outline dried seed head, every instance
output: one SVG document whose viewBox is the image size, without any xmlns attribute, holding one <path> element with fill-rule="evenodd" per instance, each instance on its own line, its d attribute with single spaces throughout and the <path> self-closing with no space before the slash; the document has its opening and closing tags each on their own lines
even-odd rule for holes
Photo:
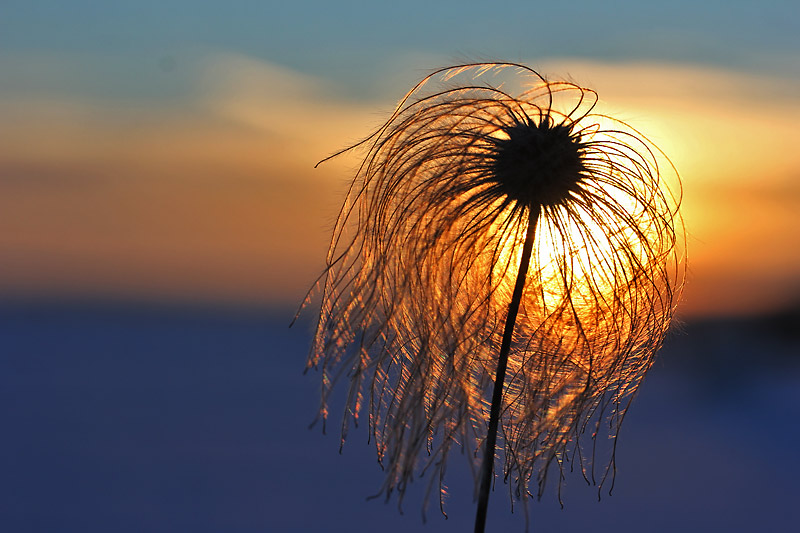
<svg viewBox="0 0 800 533">
<path fill-rule="evenodd" d="M 499 450 L 504 477 L 514 485 L 512 493 L 526 500 L 532 481 L 543 491 L 549 470 L 573 463 L 600 486 L 613 470 L 614 440 L 629 402 L 662 343 L 682 288 L 683 272 L 678 193 L 674 194 L 664 179 L 678 176 L 656 148 L 628 125 L 595 113 L 596 93 L 569 82 L 549 82 L 529 68 L 514 64 L 471 64 L 436 71 L 409 92 L 386 123 L 356 147 L 367 149 L 337 221 L 322 282 L 321 311 L 308 366 L 322 369 L 321 417 L 326 418 L 332 387 L 343 380 L 347 393 L 341 440 L 362 409 L 369 413 L 369 433 L 387 474 L 383 492 L 403 495 L 410 480 L 427 471 L 431 485 L 443 493 L 445 465 L 451 449 L 465 447 L 472 457 L 486 439 L 490 396 L 509 303 L 530 213 L 539 213 L 532 253 L 508 359 L 508 372 L 503 390 Z M 605 468 L 595 479 L 594 465 L 605 460 Z"/>
</svg>

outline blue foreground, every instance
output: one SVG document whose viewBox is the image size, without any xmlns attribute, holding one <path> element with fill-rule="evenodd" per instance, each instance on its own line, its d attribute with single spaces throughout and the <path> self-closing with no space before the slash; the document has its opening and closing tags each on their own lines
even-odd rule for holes
<svg viewBox="0 0 800 533">
<path fill-rule="evenodd" d="M 338 451 L 338 412 L 332 413 L 328 436 L 317 426 L 309 429 L 318 405 L 319 375 L 302 375 L 311 329 L 305 322 L 289 330 L 290 312 L 121 305 L 37 305 L 8 305 L 0 308 L 0 530 L 12 532 L 55 531 L 106 532 L 176 531 L 209 532 L 469 532 L 474 514 L 471 479 L 463 456 L 451 456 L 446 521 L 433 501 L 425 525 L 421 518 L 423 482 L 410 490 L 401 515 L 395 501 L 366 500 L 379 489 L 383 477 L 363 427 L 352 431 L 341 455 Z M 560 508 L 553 489 L 529 506 L 531 531 L 699 532 L 714 531 L 790 531 L 800 524 L 800 423 L 800 331 L 796 313 L 771 318 L 689 324 L 671 339 L 642 386 L 622 429 L 617 454 L 618 472 L 613 496 L 604 492 L 601 502 L 577 471 L 567 477 L 563 490 L 565 509 Z M 525 520 L 519 506 L 512 515 L 506 487 L 499 482 L 489 509 L 488 531 L 523 531 Z"/>
</svg>

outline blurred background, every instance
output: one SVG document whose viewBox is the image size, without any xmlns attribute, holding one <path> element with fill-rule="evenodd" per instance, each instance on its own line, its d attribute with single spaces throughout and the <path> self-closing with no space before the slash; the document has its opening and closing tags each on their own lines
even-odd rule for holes
<svg viewBox="0 0 800 533">
<path fill-rule="evenodd" d="M 634 125 L 668 153 L 682 175 L 691 267 L 680 320 L 627 417 L 617 451 L 618 475 L 612 496 L 588 486 L 578 473 L 566 477 L 562 511 L 553 490 L 529 509 L 532 530 L 701 531 L 786 531 L 797 527 L 800 465 L 800 166 L 796 145 L 800 106 L 800 6 L 790 1 L 626 2 L 407 2 L 382 5 L 354 1 L 232 2 L 21 2 L 5 0 L 0 7 L 0 479 L 0 528 L 6 531 L 470 531 L 474 513 L 466 459 L 452 457 L 447 521 L 433 504 L 423 525 L 420 514 L 424 482 L 398 512 L 396 501 L 368 500 L 383 480 L 363 428 L 353 432 L 340 456 L 336 431 L 308 430 L 318 405 L 319 375 L 302 376 L 314 312 L 289 329 L 288 324 L 321 269 L 340 200 L 358 159 L 347 155 L 314 169 L 315 162 L 369 134 L 388 117 L 398 99 L 431 69 L 470 60 L 522 61 L 548 76 L 572 80 L 599 91 L 602 110 Z M 525 516 L 518 507 L 513 515 L 503 486 L 493 495 L 489 529 L 523 530 Z"/>
</svg>

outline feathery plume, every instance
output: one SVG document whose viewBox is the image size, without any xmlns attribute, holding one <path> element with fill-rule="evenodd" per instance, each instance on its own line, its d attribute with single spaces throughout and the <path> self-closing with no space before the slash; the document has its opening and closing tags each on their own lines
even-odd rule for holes
<svg viewBox="0 0 800 533">
<path fill-rule="evenodd" d="M 629 402 L 662 343 L 682 287 L 680 189 L 670 190 L 665 179 L 678 177 L 672 166 L 646 138 L 625 124 L 595 112 L 597 93 L 569 82 L 549 81 L 524 65 L 478 63 L 440 69 L 424 79 L 403 98 L 387 122 L 365 140 L 330 157 L 358 147 L 367 150 L 337 220 L 323 276 L 321 310 L 308 365 L 322 370 L 321 417 L 327 419 L 330 391 L 341 380 L 347 391 L 341 439 L 364 412 L 386 478 L 381 491 L 388 497 L 396 491 L 401 502 L 409 481 L 425 472 L 442 495 L 447 457 L 454 448 L 467 448 L 479 465 L 477 531 L 482 531 L 496 455 L 512 495 L 526 501 L 532 481 L 540 498 L 554 464 L 561 480 L 566 463 L 578 465 L 585 477 L 601 486 L 613 470 L 615 438 Z M 606 453 L 601 471 L 595 472 L 598 448 Z M 597 446 L 602 434 L 612 438 L 611 447 Z"/>
</svg>

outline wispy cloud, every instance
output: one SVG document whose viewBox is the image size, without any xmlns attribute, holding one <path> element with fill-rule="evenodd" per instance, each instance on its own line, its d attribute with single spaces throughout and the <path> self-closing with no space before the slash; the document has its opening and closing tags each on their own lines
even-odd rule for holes
<svg viewBox="0 0 800 533">
<path fill-rule="evenodd" d="M 140 67 L 141 86 L 156 85 L 158 90 L 92 91 L 105 68 L 84 57 L 37 58 L 35 65 L 19 57 L 0 56 L 3 72 L 16 75 L 14 85 L 0 84 L 0 253 L 4 258 L 0 294 L 103 294 L 284 303 L 296 302 L 321 268 L 328 231 L 339 205 L 339 193 L 358 159 L 347 156 L 314 170 L 317 160 L 363 137 L 389 115 L 402 89 L 380 101 L 358 101 L 340 84 L 241 55 L 217 53 L 191 58 L 170 58 Z M 800 256 L 792 244 L 799 234 L 800 191 L 796 185 L 800 166 L 792 147 L 800 112 L 798 81 L 675 64 L 607 63 L 553 59 L 537 66 L 546 74 L 568 77 L 599 90 L 604 108 L 629 121 L 665 149 L 683 175 L 685 216 L 690 235 L 691 273 L 686 312 L 748 311 L 797 296 Z M 411 87 L 421 71 L 409 70 L 403 88 Z M 402 74 L 388 68 L 374 76 L 395 79 Z"/>
</svg>

